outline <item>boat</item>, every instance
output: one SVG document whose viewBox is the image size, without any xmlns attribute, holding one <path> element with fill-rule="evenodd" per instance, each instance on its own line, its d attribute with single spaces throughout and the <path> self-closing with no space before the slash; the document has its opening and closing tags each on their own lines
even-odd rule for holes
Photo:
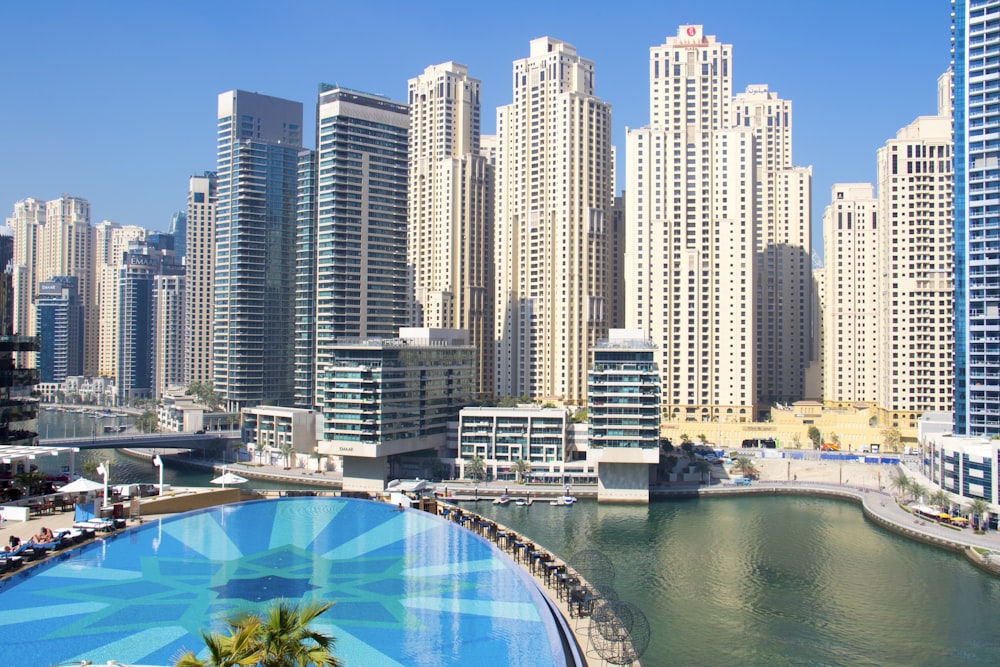
<svg viewBox="0 0 1000 667">
<path fill-rule="evenodd" d="M 520 506 L 531 506 L 534 501 L 534 497 L 527 498 L 519 498 L 515 501 L 515 505 Z"/>
<path fill-rule="evenodd" d="M 577 500 L 574 496 L 564 495 L 558 498 L 551 500 L 549 504 L 553 506 L 571 506 Z"/>
<path fill-rule="evenodd" d="M 510 496 L 504 495 L 494 499 L 493 504 L 496 505 L 507 505 L 511 500 Z"/>
</svg>

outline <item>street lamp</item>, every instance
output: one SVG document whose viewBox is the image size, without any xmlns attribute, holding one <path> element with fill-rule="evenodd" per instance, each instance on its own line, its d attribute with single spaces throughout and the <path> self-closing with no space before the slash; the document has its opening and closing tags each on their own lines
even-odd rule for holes
<svg viewBox="0 0 1000 667">
<path fill-rule="evenodd" d="M 103 495 L 102 508 L 108 508 L 108 485 L 110 469 L 109 468 L 109 462 L 105 461 L 98 466 L 96 470 L 103 478 Z"/>
<path fill-rule="evenodd" d="M 159 473 L 158 494 L 162 496 L 163 490 L 164 480 L 163 482 L 164 475 L 163 462 L 160 455 L 156 454 L 153 459 L 153 465 L 159 469 Z"/>
</svg>

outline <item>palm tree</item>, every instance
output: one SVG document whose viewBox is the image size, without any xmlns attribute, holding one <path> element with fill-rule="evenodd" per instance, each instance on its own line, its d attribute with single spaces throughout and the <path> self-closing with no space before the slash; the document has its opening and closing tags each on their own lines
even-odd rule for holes
<svg viewBox="0 0 1000 667">
<path fill-rule="evenodd" d="M 886 449 L 891 451 L 898 452 L 901 439 L 901 433 L 897 428 L 889 427 L 882 430 L 881 434 L 883 439 L 883 444 Z"/>
<path fill-rule="evenodd" d="M 227 620 L 228 634 L 214 633 L 201 633 L 210 654 L 207 662 L 199 659 L 190 650 L 175 661 L 175 667 L 238 667 L 247 666 L 278 667 L 304 667 L 308 665 L 319 667 L 341 667 L 342 662 L 332 654 L 335 639 L 308 626 L 331 607 L 332 603 L 309 602 L 301 606 L 280 599 L 261 615 L 245 614 L 234 616 Z"/>
<path fill-rule="evenodd" d="M 752 478 L 757 476 L 758 472 L 752 460 L 748 457 L 738 457 L 733 467 L 736 469 L 740 470 L 743 476 Z"/>
<path fill-rule="evenodd" d="M 135 425 L 142 433 L 150 433 L 154 432 L 159 428 L 158 417 L 154 411 L 146 409 L 140 416 L 136 418 Z"/>
<path fill-rule="evenodd" d="M 466 476 L 472 479 L 482 479 L 485 475 L 485 465 L 482 458 L 478 456 L 474 456 L 465 466 L 465 470 Z"/>
<path fill-rule="evenodd" d="M 929 501 L 934 505 L 942 509 L 942 511 L 948 511 L 950 504 L 950 497 L 948 493 L 942 489 L 939 488 L 930 496 Z"/>
<path fill-rule="evenodd" d="M 254 449 L 257 455 L 258 464 L 262 464 L 263 460 L 263 455 L 266 449 L 266 445 L 262 442 L 258 441 L 254 443 Z"/>
<path fill-rule="evenodd" d="M 526 475 L 532 470 L 531 464 L 527 461 L 523 459 L 519 459 L 514 462 L 513 466 L 517 479 L 517 483 L 521 483 Z"/>
<path fill-rule="evenodd" d="M 710 482 L 712 477 L 710 475 L 712 467 L 708 462 L 702 459 L 698 459 L 694 464 L 695 470 L 701 475 L 703 483 L 708 477 L 707 481 Z"/>
<path fill-rule="evenodd" d="M 321 472 L 320 461 L 327 457 L 327 454 L 320 452 L 318 450 L 311 453 L 311 456 L 316 460 L 317 464 L 317 472 Z"/>
<path fill-rule="evenodd" d="M 892 490 L 897 492 L 902 495 L 910 489 L 910 480 L 904 471 L 900 467 L 893 470 L 890 476 L 889 485 Z"/>
<path fill-rule="evenodd" d="M 984 520 L 989 510 L 989 503 L 982 499 L 978 498 L 971 500 L 967 507 L 969 513 L 975 517 L 975 524 L 981 531 L 983 528 Z"/>
<path fill-rule="evenodd" d="M 705 446 L 707 443 L 707 437 L 706 435 L 702 433 L 703 434 L 698 434 L 696 437 L 701 446 Z"/>
<path fill-rule="evenodd" d="M 819 448 L 822 438 L 819 428 L 814 425 L 810 425 L 807 431 L 807 435 L 808 439 L 812 442 L 814 449 Z"/>
<path fill-rule="evenodd" d="M 285 470 L 290 469 L 291 465 L 290 461 L 293 453 L 294 452 L 294 448 L 291 442 L 286 441 L 281 443 L 280 450 L 284 458 L 285 462 Z"/>
<path fill-rule="evenodd" d="M 928 494 L 928 489 L 915 479 L 911 478 L 909 484 L 908 490 L 914 500 L 919 500 Z"/>
</svg>

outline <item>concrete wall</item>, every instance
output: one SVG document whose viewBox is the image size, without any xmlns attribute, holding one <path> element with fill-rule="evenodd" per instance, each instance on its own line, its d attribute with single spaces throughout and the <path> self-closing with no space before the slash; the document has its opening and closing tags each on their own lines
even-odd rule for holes
<svg viewBox="0 0 1000 667">
<path fill-rule="evenodd" d="M 242 491 L 238 488 L 227 488 L 225 489 L 214 489 L 196 492 L 178 492 L 174 495 L 168 494 L 143 500 L 140 509 L 142 516 L 177 513 L 230 503 L 239 502 L 242 498 Z"/>
<path fill-rule="evenodd" d="M 649 503 L 649 466 L 644 464 L 634 464 L 601 462 L 598 469 L 598 502 L 616 502 Z"/>
<path fill-rule="evenodd" d="M 343 456 L 343 491 L 361 491 L 379 493 L 384 492 L 386 480 L 386 470 L 387 456 L 373 458 L 350 456 Z"/>
</svg>

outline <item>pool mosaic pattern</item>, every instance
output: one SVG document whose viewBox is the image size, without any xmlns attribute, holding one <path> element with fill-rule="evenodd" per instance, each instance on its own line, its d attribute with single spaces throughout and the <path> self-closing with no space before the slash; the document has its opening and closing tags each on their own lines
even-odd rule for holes
<svg viewBox="0 0 1000 667">
<path fill-rule="evenodd" d="M 236 611 L 258 610 L 275 598 L 335 600 L 335 604 L 313 627 L 336 637 L 335 654 L 349 665 L 409 666 L 426 665 L 548 665 L 566 664 L 555 624 L 540 593 L 525 573 L 486 541 L 440 517 L 369 501 L 327 498 L 296 498 L 242 503 L 159 520 L 64 556 L 61 560 L 0 584 L 0 629 L 4 662 L 32 667 L 86 659 L 100 665 L 110 661 L 168 666 L 186 648 L 205 658 L 200 632 L 208 627 L 221 632 L 224 618 Z"/>
</svg>

